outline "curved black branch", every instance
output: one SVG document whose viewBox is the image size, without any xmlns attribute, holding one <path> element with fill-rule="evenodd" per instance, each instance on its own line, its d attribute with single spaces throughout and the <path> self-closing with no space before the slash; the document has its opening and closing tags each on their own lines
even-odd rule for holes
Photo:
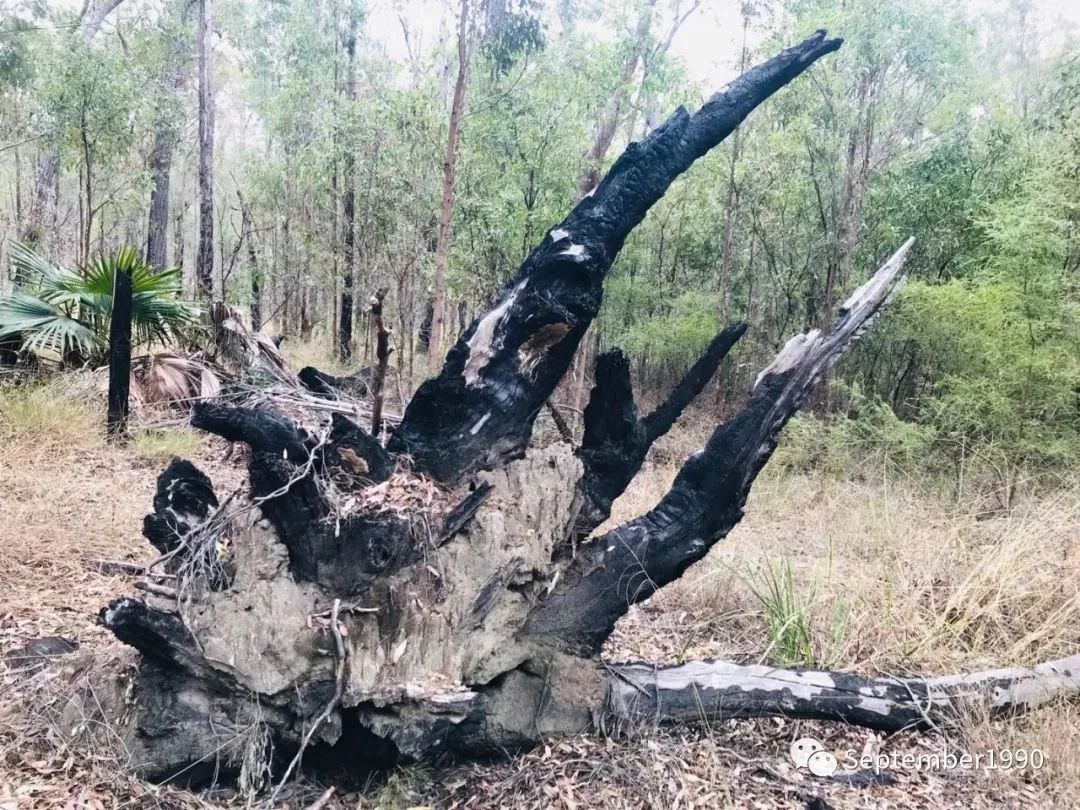
<svg viewBox="0 0 1080 810">
<path fill-rule="evenodd" d="M 681 173 L 728 135 L 759 104 L 842 43 L 820 32 L 740 76 L 693 115 L 681 108 L 640 143 L 630 144 L 592 195 L 582 200 L 562 223 L 551 230 L 504 289 L 495 305 L 465 332 L 450 351 L 440 375 L 425 382 L 416 393 L 389 445 L 390 452 L 411 456 L 416 467 L 443 481 L 453 481 L 470 470 L 496 466 L 523 455 L 536 415 L 569 366 L 583 334 L 599 310 L 603 280 L 627 236 Z"/>
<path fill-rule="evenodd" d="M 668 493 L 653 510 L 585 545 L 550 595 L 529 616 L 523 631 L 576 652 L 596 653 L 627 608 L 678 578 L 740 521 L 751 484 L 773 452 L 779 432 L 823 374 L 858 337 L 887 300 L 913 240 L 909 240 L 843 305 L 838 323 L 827 336 L 816 330 L 792 338 L 756 381 L 747 405 L 732 421 L 717 428 L 703 451 L 687 460 Z"/>
<path fill-rule="evenodd" d="M 596 360 L 595 381 L 584 415 L 584 437 L 577 453 L 583 464 L 583 474 L 578 484 L 582 505 L 573 531 L 577 537 L 585 536 L 609 517 L 613 501 L 623 493 L 642 465 L 652 444 L 667 432 L 685 409 L 706 385 L 736 341 L 745 333 L 746 323 L 731 324 L 718 334 L 661 405 L 644 418 L 639 418 L 632 394 L 628 361 L 618 348 L 602 354 Z"/>
<path fill-rule="evenodd" d="M 298 462 L 304 461 L 309 455 L 306 433 L 294 423 L 272 410 L 229 406 L 208 402 L 198 402 L 192 408 L 191 425 L 220 436 L 231 442 L 242 442 L 248 444 L 254 452 L 284 455 L 291 461 Z"/>
<path fill-rule="evenodd" d="M 318 443 L 293 422 L 272 410 L 198 403 L 193 411 L 192 424 L 233 441 L 243 441 L 251 447 L 249 474 L 252 495 L 288 550 L 291 568 L 298 579 L 319 582 L 345 593 L 359 593 L 381 576 L 412 561 L 419 552 L 410 523 L 392 514 L 338 518 L 315 478 L 323 474 L 348 487 L 358 487 L 385 480 L 393 471 L 393 459 L 364 429 L 339 414 L 334 414 L 326 443 Z"/>
</svg>

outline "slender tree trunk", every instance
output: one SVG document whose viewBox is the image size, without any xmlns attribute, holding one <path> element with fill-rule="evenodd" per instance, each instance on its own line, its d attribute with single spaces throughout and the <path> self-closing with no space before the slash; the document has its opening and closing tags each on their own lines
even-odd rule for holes
<svg viewBox="0 0 1080 810">
<path fill-rule="evenodd" d="M 15 176 L 15 197 L 16 223 L 21 223 L 23 215 L 22 184 L 22 163 L 20 154 L 20 150 L 17 146 L 14 150 Z"/>
<path fill-rule="evenodd" d="M 167 267 L 167 236 L 169 221 L 170 197 L 170 173 L 178 135 L 177 128 L 172 120 L 166 102 L 155 127 L 154 142 L 148 161 L 152 182 L 148 220 L 145 258 L 148 265 L 159 271 Z M 161 90 L 165 97 L 175 95 L 181 87 L 184 72 L 181 67 L 182 45 L 174 41 L 161 82 Z"/>
<path fill-rule="evenodd" d="M 355 152 L 350 139 L 346 138 L 343 169 L 343 179 L 344 189 L 342 197 L 345 257 L 342 274 L 342 288 L 340 302 L 338 340 L 339 357 L 344 362 L 352 357 L 353 330 L 355 251 Z M 352 104 L 356 98 L 355 54 L 358 22 L 354 11 L 350 8 L 347 33 L 344 44 L 347 57 L 346 97 L 350 121 Z"/>
<path fill-rule="evenodd" d="M 214 233 L 213 212 L 213 160 L 214 138 L 214 106 L 211 79 L 212 0 L 199 0 L 198 47 L 199 79 L 198 123 L 199 135 L 199 236 L 196 263 L 196 273 L 198 288 L 202 297 L 209 301 L 213 296 Z"/>
<path fill-rule="evenodd" d="M 731 152 L 728 170 L 728 183 L 724 213 L 721 264 L 718 283 L 720 322 L 727 321 L 729 307 L 728 295 L 733 266 L 734 223 L 736 218 L 739 197 L 735 177 L 739 154 L 741 130 L 737 129 L 733 134 L 731 140 Z M 739 64 L 740 73 L 745 72 L 748 58 L 747 37 L 750 18 L 750 6 L 743 4 L 743 33 Z"/>
<path fill-rule="evenodd" d="M 259 331 L 262 323 L 261 300 L 261 278 L 258 263 L 254 220 L 242 192 L 238 188 L 237 195 L 241 208 L 241 241 L 246 242 L 251 301 L 250 309 L 251 315 L 251 327 L 253 331 Z"/>
<path fill-rule="evenodd" d="M 173 221 L 173 266 L 183 270 L 185 249 L 184 221 L 187 208 L 187 203 L 175 214 Z"/>
<path fill-rule="evenodd" d="M 94 215 L 92 193 L 92 170 L 93 160 L 92 149 L 88 137 L 88 126 L 84 108 L 80 124 L 80 132 L 83 154 L 84 169 L 83 178 L 84 184 L 83 191 L 85 202 L 85 220 L 83 230 L 83 242 L 81 246 L 81 261 L 87 261 L 90 255 L 92 234 L 92 227 Z"/>
<path fill-rule="evenodd" d="M 109 378 L 107 428 L 110 435 L 116 436 L 124 433 L 129 411 L 129 396 L 131 365 L 132 295 L 132 280 L 129 268 L 118 266 L 115 271 L 110 329 L 109 356 Z"/>
<path fill-rule="evenodd" d="M 385 396 L 385 380 L 390 352 L 390 332 L 384 324 L 383 303 L 388 290 L 383 286 L 372 296 L 370 312 L 373 324 L 376 331 L 376 368 L 372 380 L 372 421 L 371 434 L 377 441 L 382 431 L 383 413 L 383 408 Z"/>
<path fill-rule="evenodd" d="M 59 159 L 59 154 L 53 150 L 43 155 L 40 160 L 28 217 L 26 222 L 20 234 L 20 241 L 30 245 L 35 245 L 40 243 L 44 234 L 44 227 L 52 199 Z"/>
<path fill-rule="evenodd" d="M 635 29 L 634 38 L 630 52 L 623 64 L 620 86 L 610 100 L 601 119 L 593 142 L 585 155 L 586 167 L 579 180 L 578 189 L 578 199 L 590 194 L 599 182 L 603 163 L 618 127 L 630 82 L 633 78 L 647 46 L 656 0 L 648 0 L 647 4 L 643 6 Z"/>
<path fill-rule="evenodd" d="M 145 257 L 148 265 L 158 271 L 165 269 L 167 262 L 167 233 L 169 221 L 170 172 L 174 148 L 173 133 L 166 128 L 160 127 L 155 134 L 155 142 L 149 160 L 149 168 L 152 179 Z"/>
<path fill-rule="evenodd" d="M 465 104 L 471 47 L 469 25 L 469 0 L 461 0 L 458 30 L 458 71 L 454 89 L 449 122 L 447 146 L 443 172 L 442 195 L 435 260 L 435 283 L 432 319 L 428 350 L 428 373 L 435 373 L 440 367 L 446 320 L 446 276 L 448 265 L 448 257 L 452 235 L 451 227 L 456 183 L 456 167 L 461 120 Z"/>
<path fill-rule="evenodd" d="M 257 251 L 255 240 L 254 225 L 249 217 L 248 224 L 249 229 L 247 246 L 248 254 L 250 281 L 251 307 L 251 322 L 253 331 L 260 331 L 262 324 L 262 314 L 261 299 L 262 295 L 261 284 L 261 274 L 258 266 Z"/>
</svg>

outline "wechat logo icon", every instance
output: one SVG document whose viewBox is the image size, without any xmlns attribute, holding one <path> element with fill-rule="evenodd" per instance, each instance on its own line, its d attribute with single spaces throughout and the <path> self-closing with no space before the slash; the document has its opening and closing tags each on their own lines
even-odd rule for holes
<svg viewBox="0 0 1080 810">
<path fill-rule="evenodd" d="M 823 745 L 816 739 L 807 737 L 796 740 L 791 744 L 790 751 L 791 758 L 797 768 L 807 768 L 813 775 L 824 777 L 833 775 L 839 766 L 834 754 L 824 749 Z"/>
</svg>

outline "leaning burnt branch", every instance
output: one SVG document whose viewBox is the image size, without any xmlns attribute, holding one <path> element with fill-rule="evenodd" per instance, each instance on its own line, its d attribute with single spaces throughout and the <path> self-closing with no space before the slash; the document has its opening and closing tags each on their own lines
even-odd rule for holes
<svg viewBox="0 0 1080 810">
<path fill-rule="evenodd" d="M 416 468 L 448 483 L 469 471 L 495 467 L 523 455 L 537 414 L 569 366 L 581 338 L 599 310 L 604 278 L 628 235 L 680 174 L 732 132 L 756 106 L 810 67 L 816 60 L 840 47 L 842 41 L 818 33 L 742 75 L 692 115 L 682 107 L 641 142 L 629 145 L 591 196 L 582 200 L 562 223 L 550 231 L 503 290 L 494 307 L 470 326 L 450 351 L 440 374 L 419 387 L 389 445 L 390 451 L 411 456 Z"/>
<path fill-rule="evenodd" d="M 751 484 L 773 452 L 779 432 L 823 374 L 860 335 L 887 300 L 913 241 L 909 239 L 843 306 L 838 322 L 828 335 L 816 330 L 792 338 L 754 383 L 748 404 L 732 421 L 717 428 L 704 449 L 686 462 L 668 493 L 652 511 L 584 545 L 551 594 L 536 607 L 525 624 L 524 633 L 582 655 L 596 653 L 627 608 L 678 578 L 740 521 Z"/>
<path fill-rule="evenodd" d="M 685 409 L 704 388 L 732 347 L 746 330 L 746 323 L 729 325 L 719 333 L 662 404 L 644 418 L 639 418 L 631 386 L 628 360 L 618 348 L 602 354 L 596 360 L 595 381 L 584 415 L 584 437 L 577 453 L 583 464 L 583 475 L 577 484 L 581 496 L 581 509 L 575 525 L 575 534 L 582 538 L 609 517 L 612 504 L 624 491 L 641 467 L 652 444 L 667 432 Z"/>
<path fill-rule="evenodd" d="M 606 712 L 611 719 L 636 723 L 696 723 L 743 717 L 783 716 L 791 718 L 832 720 L 888 732 L 946 726 L 976 706 L 988 707 L 992 715 L 1008 715 L 1036 708 L 1053 700 L 1080 692 L 1080 655 L 1028 667 L 1004 668 L 936 677 L 885 677 L 867 678 L 844 672 L 801 669 L 788 669 L 714 661 L 702 661 L 662 668 L 646 664 L 613 664 L 608 677 Z"/>
</svg>

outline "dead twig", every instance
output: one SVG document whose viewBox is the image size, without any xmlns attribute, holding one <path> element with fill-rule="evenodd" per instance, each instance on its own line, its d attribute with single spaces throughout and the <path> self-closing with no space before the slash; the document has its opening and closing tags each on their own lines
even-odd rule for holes
<svg viewBox="0 0 1080 810">
<path fill-rule="evenodd" d="M 135 583 L 135 588 L 148 593 L 166 598 L 177 599 L 177 592 L 175 588 L 141 580 Z"/>
<path fill-rule="evenodd" d="M 314 802 L 307 806 L 304 810 L 320 810 L 328 805 L 329 802 L 335 793 L 335 787 L 330 787 Z"/>
</svg>

